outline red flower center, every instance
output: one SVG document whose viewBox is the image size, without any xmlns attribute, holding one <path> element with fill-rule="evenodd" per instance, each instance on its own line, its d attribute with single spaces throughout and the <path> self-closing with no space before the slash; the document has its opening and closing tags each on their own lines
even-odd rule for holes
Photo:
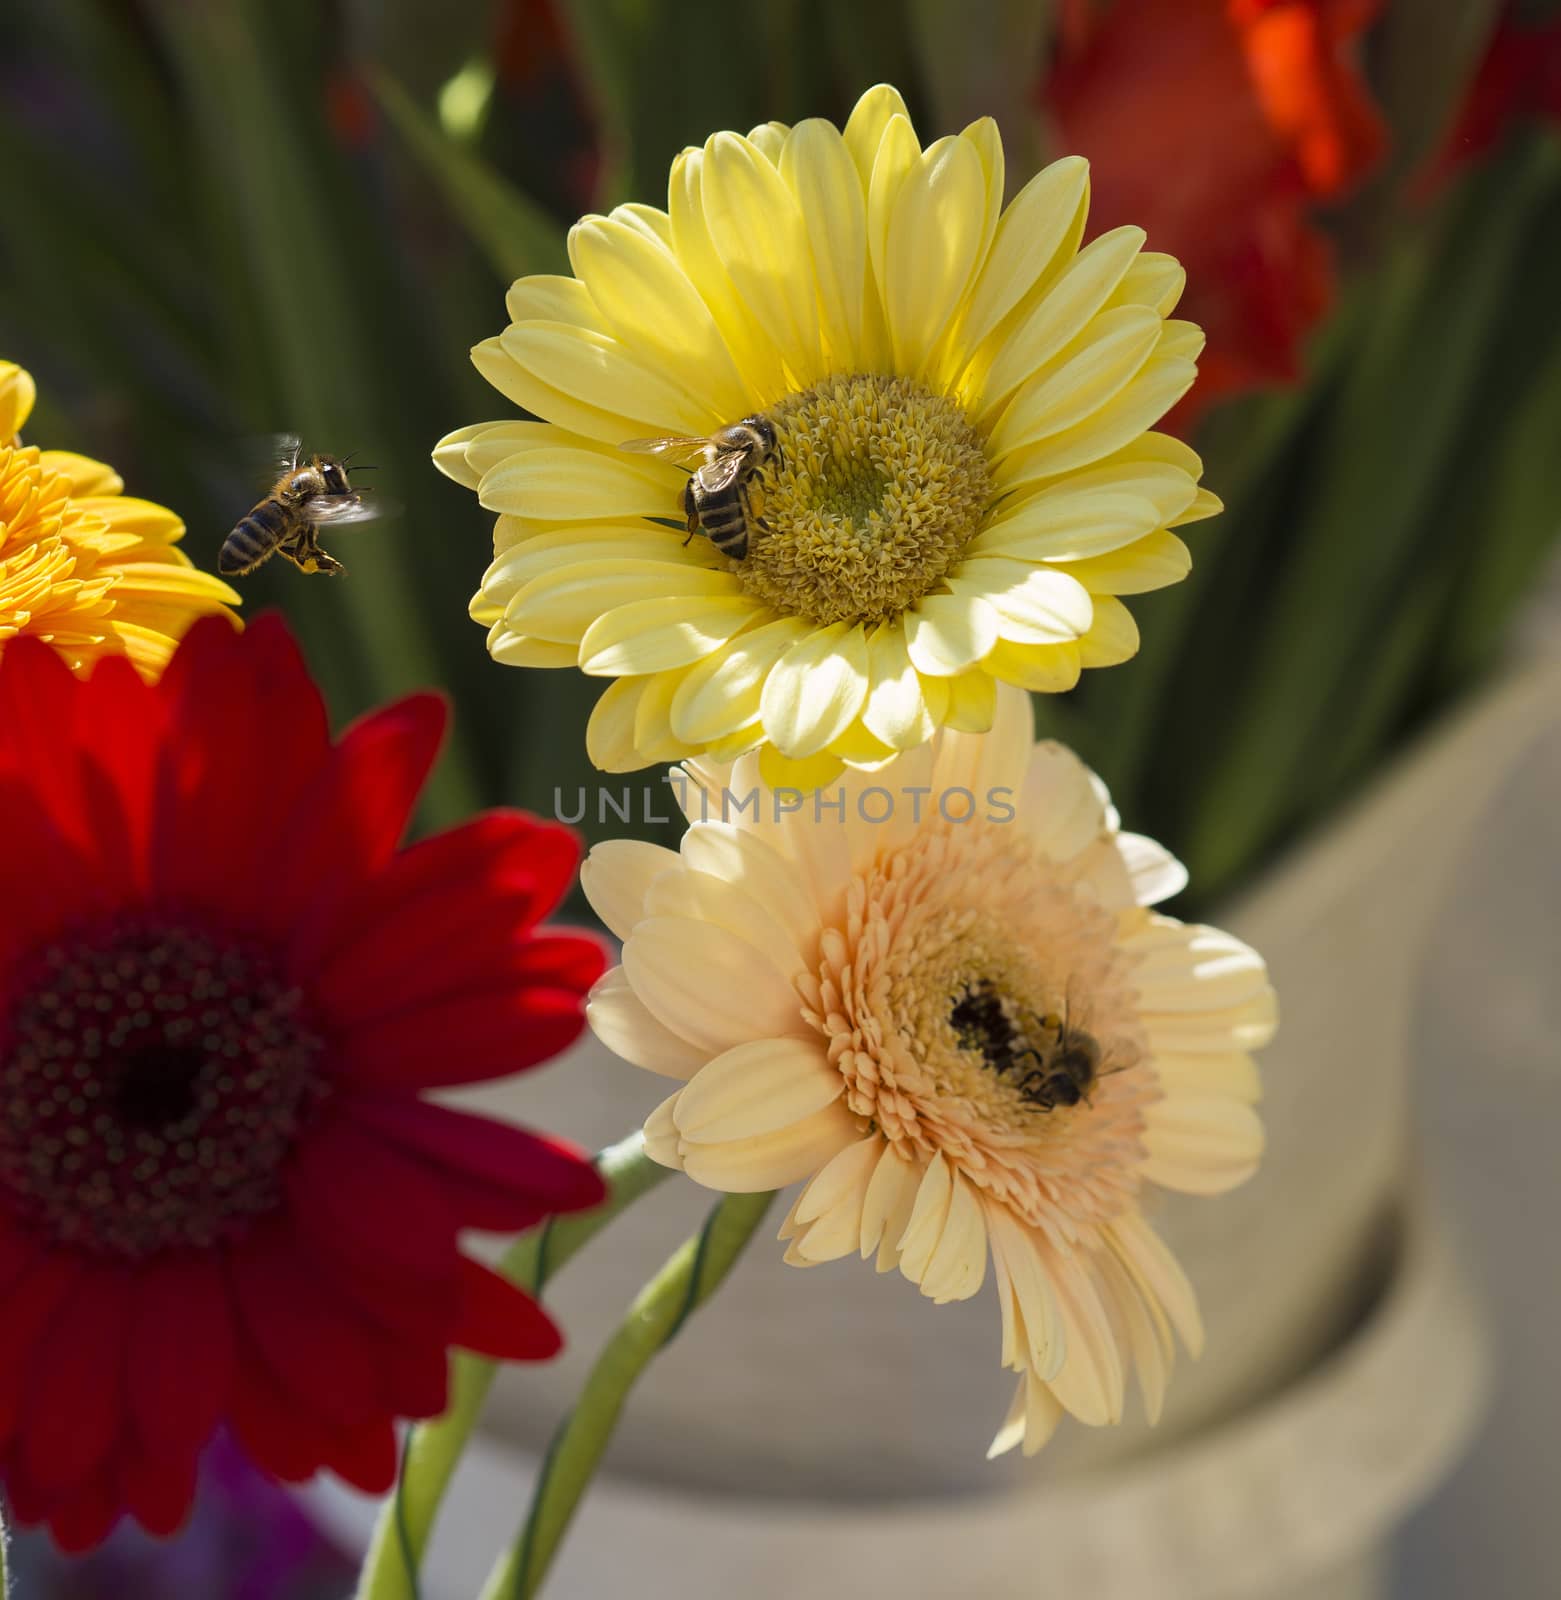
<svg viewBox="0 0 1561 1600">
<path fill-rule="evenodd" d="M 183 920 L 140 913 L 63 937 L 20 966 L 7 1015 L 0 1015 L 0 1188 L 22 1214 L 62 1244 L 135 1260 L 176 1246 L 206 1248 L 238 1235 L 280 1200 L 284 1164 L 305 1122 L 330 1087 L 322 1068 L 324 1044 L 297 986 L 288 984 L 263 946 Z"/>
</svg>

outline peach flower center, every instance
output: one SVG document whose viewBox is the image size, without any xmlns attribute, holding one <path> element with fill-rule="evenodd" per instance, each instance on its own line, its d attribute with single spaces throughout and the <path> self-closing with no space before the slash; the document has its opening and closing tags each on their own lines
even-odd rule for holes
<svg viewBox="0 0 1561 1600">
<path fill-rule="evenodd" d="M 852 880 L 845 927 L 823 938 L 818 975 L 821 1004 L 811 1018 L 828 1040 L 831 1059 L 845 1079 L 848 1108 L 920 1161 L 939 1153 L 977 1187 L 1062 1243 L 1077 1236 L 1080 1224 L 1103 1223 L 1130 1207 L 1137 1192 L 1145 1105 L 1159 1096 L 1138 1017 L 1132 960 L 1116 943 L 1117 919 L 1032 845 L 1018 825 L 977 821 L 929 829 Z"/>
</svg>

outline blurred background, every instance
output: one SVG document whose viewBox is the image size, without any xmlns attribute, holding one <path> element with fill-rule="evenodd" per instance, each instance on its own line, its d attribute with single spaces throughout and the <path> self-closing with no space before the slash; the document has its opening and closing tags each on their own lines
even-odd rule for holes
<svg viewBox="0 0 1561 1600">
<path fill-rule="evenodd" d="M 41 392 L 29 439 L 113 461 L 132 492 L 174 506 L 188 522 L 187 551 L 204 567 L 258 491 L 255 441 L 278 430 L 370 462 L 399 514 L 341 539 L 347 581 L 310 580 L 276 562 L 248 582 L 248 607 L 282 606 L 300 632 L 338 718 L 430 682 L 455 698 L 456 730 L 421 819 L 430 826 L 500 801 L 547 812 L 596 786 L 581 736 L 597 681 L 493 666 L 465 609 L 489 559 L 490 518 L 428 463 L 441 434 L 511 410 L 470 368 L 468 348 L 503 325 L 503 289 L 515 275 L 567 269 L 563 235 L 577 215 L 632 199 L 663 204 L 670 157 L 715 129 L 844 114 L 869 83 L 896 82 L 928 139 L 989 113 L 1002 125 L 1015 189 L 1048 157 L 1078 151 L 1093 162 L 1092 233 L 1133 220 L 1189 270 L 1182 314 L 1208 329 L 1202 379 L 1167 425 L 1196 444 L 1227 514 L 1192 531 L 1192 578 L 1134 603 L 1145 646 L 1131 670 L 1095 673 L 1039 713 L 1107 778 L 1130 826 L 1162 838 L 1190 864 L 1199 907 L 1228 896 L 1362 788 L 1404 743 L 1491 678 L 1561 532 L 1561 136 L 1561 2 L 1545 0 L 771 0 L 749 7 L 690 0 L 7 0 L 0 82 L 0 354 L 31 369 Z M 60 1583 L 63 1594 L 337 1595 L 346 1592 L 340 1553 L 295 1532 L 270 1587 L 224 1588 L 220 1570 L 249 1571 L 243 1507 L 267 1498 L 219 1461 L 201 1512 L 204 1587 L 124 1576 L 166 1556 L 132 1543 Z"/>
</svg>

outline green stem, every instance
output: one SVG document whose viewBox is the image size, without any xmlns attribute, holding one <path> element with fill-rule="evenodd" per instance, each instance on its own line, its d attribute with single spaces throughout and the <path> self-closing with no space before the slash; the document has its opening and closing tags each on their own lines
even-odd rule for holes
<svg viewBox="0 0 1561 1600">
<path fill-rule="evenodd" d="M 413 1429 L 405 1445 L 397 1490 L 383 1508 L 360 1577 L 356 1600 L 417 1600 L 420 1594 L 417 1573 L 438 1509 L 477 1419 L 495 1373 L 495 1362 L 461 1352 L 453 1359 L 450 1403 L 443 1416 Z M 651 1160 L 644 1151 L 643 1136 L 638 1132 L 597 1154 L 594 1162 L 608 1186 L 608 1199 L 592 1211 L 551 1219 L 516 1240 L 498 1264 L 499 1272 L 535 1296 L 555 1272 L 626 1207 L 672 1173 Z"/>
<path fill-rule="evenodd" d="M 700 1232 L 686 1241 L 636 1297 L 625 1319 L 598 1357 L 573 1409 L 556 1432 L 545 1457 L 524 1527 L 513 1545 L 492 1572 L 479 1600 L 528 1600 L 537 1593 L 581 1499 L 604 1454 L 630 1390 L 653 1357 L 675 1337 L 690 1314 L 716 1291 L 732 1268 L 769 1207 L 773 1193 L 728 1195 L 713 1209 Z"/>
</svg>

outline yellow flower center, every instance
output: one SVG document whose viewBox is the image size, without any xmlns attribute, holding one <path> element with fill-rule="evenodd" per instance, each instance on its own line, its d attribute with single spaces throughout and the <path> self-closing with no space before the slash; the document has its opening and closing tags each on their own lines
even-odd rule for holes
<svg viewBox="0 0 1561 1600">
<path fill-rule="evenodd" d="M 777 611 L 823 626 L 846 620 L 872 622 L 892 619 L 910 607 L 951 569 L 979 528 L 994 487 L 983 443 L 957 403 L 903 378 L 861 374 L 832 377 L 806 392 L 788 396 L 766 413 L 777 434 L 777 450 L 754 474 L 748 487 L 752 532 L 747 559 L 733 565 L 748 592 Z"/>
</svg>

